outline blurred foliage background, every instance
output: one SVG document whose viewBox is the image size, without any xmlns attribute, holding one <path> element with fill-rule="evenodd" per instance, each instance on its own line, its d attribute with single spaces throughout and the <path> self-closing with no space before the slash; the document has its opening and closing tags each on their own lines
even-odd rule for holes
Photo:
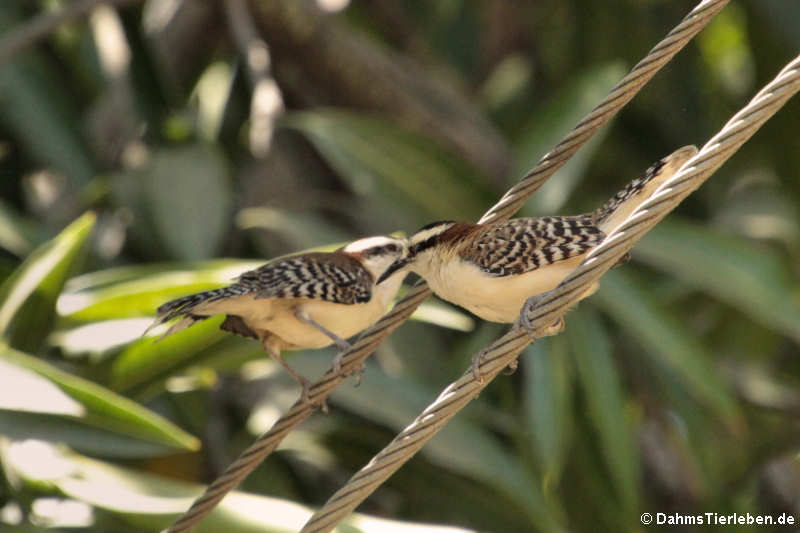
<svg viewBox="0 0 800 533">
<path fill-rule="evenodd" d="M 87 2 L 55 0 L 4 0 L 0 10 L 0 530 L 156 531 L 164 526 L 297 398 L 298 390 L 252 342 L 221 333 L 213 319 L 157 344 L 139 337 L 159 304 L 173 297 L 223 284 L 240 272 L 281 254 L 399 230 L 407 232 L 437 219 L 475 220 L 606 93 L 610 87 L 696 4 L 682 0 L 550 1 L 230 0 L 226 2 L 167 0 L 112 2 L 57 28 L 38 44 L 8 55 L 8 40 L 33 19 Z M 641 512 L 800 514 L 800 350 L 800 178 L 800 101 L 787 105 L 702 188 L 636 247 L 631 263 L 606 275 L 600 291 L 568 316 L 566 332 L 528 348 L 515 375 L 499 380 L 359 508 L 365 515 L 484 531 L 637 531 Z M 204 531 L 293 531 L 304 521 L 304 506 L 319 506 L 469 364 L 471 356 L 504 329 L 433 302 L 392 336 L 371 358 L 359 387 L 347 383 L 330 398 L 331 414 L 311 417 L 197 530 Z M 702 144 L 800 49 L 800 3 L 781 0 L 735 0 L 524 208 L 521 215 L 574 214 L 594 208 L 655 160 L 684 144 Z M 290 361 L 306 375 L 318 376 L 329 366 L 333 350 L 291 354 Z M 364 515 L 351 519 L 353 530 L 380 531 L 388 523 Z M 432 530 L 408 523 L 401 530 Z"/>
</svg>

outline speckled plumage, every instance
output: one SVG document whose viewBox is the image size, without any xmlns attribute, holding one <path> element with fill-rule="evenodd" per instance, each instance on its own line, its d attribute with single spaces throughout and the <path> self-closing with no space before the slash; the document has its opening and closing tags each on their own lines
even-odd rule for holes
<svg viewBox="0 0 800 533">
<path fill-rule="evenodd" d="M 372 276 L 359 261 L 350 256 L 342 254 L 311 253 L 298 257 L 286 258 L 245 273 L 238 278 L 236 285 L 256 294 L 256 298 L 310 298 L 348 305 L 369 301 L 374 280 Z"/>
<path fill-rule="evenodd" d="M 229 286 L 183 297 L 166 303 L 157 309 L 158 317 L 151 327 L 182 317 L 163 336 L 169 336 L 213 315 L 227 315 L 219 327 L 225 331 L 259 340 L 267 351 L 287 369 L 306 389 L 307 383 L 280 358 L 280 351 L 288 349 L 319 348 L 335 343 L 341 347 L 348 345 L 344 340 L 374 323 L 384 313 L 396 294 L 404 276 L 399 274 L 378 287 L 376 281 L 390 264 L 405 253 L 406 241 L 387 237 L 372 237 L 354 242 L 339 250 L 328 253 L 308 253 L 275 260 L 257 269 L 243 273 Z"/>
<path fill-rule="evenodd" d="M 517 275 L 582 254 L 598 244 L 605 237 L 588 216 L 575 217 L 550 217 L 513 219 L 501 224 L 482 228 L 468 245 L 459 252 L 462 258 L 473 262 L 485 272 L 493 276 Z"/>
<path fill-rule="evenodd" d="M 302 255 L 284 258 L 266 264 L 258 268 L 241 274 L 234 283 L 226 287 L 191 295 L 168 302 L 159 307 L 157 311 L 162 323 L 182 315 L 191 314 L 192 309 L 201 304 L 238 296 L 252 296 L 256 299 L 271 298 L 308 298 L 349 305 L 369 301 L 374 281 L 372 276 L 357 259 L 343 254 L 319 253 L 310 253 Z"/>
<path fill-rule="evenodd" d="M 579 264 L 590 250 L 602 242 L 606 235 L 620 224 L 687 160 L 697 152 L 695 147 L 684 147 L 651 166 L 643 176 L 632 181 L 597 210 L 584 215 L 561 217 L 521 218 L 483 225 L 451 221 L 435 222 L 420 229 L 409 239 L 408 254 L 389 267 L 387 273 L 406 267 L 423 277 L 438 296 L 465 308 L 486 320 L 507 323 L 515 320 L 527 298 L 554 288 Z M 597 287 L 590 287 L 583 297 L 588 296 Z"/>
<path fill-rule="evenodd" d="M 604 224 L 625 202 L 644 191 L 647 185 L 653 181 L 660 173 L 667 162 L 667 157 L 660 160 L 647 169 L 643 176 L 635 179 L 626 185 L 623 189 L 618 192 L 602 206 L 596 210 L 590 215 L 596 225 Z"/>
</svg>

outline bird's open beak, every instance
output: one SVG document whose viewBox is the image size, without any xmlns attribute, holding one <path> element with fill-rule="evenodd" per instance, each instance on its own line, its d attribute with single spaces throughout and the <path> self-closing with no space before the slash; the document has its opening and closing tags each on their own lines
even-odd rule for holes
<svg viewBox="0 0 800 533">
<path fill-rule="evenodd" d="M 411 258 L 406 257 L 397 260 L 389 266 L 385 272 L 378 278 L 377 283 L 378 285 L 390 277 L 392 274 L 401 269 L 411 262 Z"/>
</svg>

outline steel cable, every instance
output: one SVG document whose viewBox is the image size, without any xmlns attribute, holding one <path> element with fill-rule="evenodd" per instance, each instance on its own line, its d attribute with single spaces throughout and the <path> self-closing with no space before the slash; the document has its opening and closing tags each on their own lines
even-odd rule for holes
<svg viewBox="0 0 800 533">
<path fill-rule="evenodd" d="M 790 63 L 692 157 L 686 159 L 693 151 L 692 146 L 682 149 L 672 155 L 683 163 L 678 171 L 665 182 L 622 223 L 608 234 L 605 240 L 590 252 L 581 264 L 554 289 L 530 299 L 524 306 L 520 317 L 506 334 L 480 353 L 479 380 L 471 368 L 450 385 L 421 414 L 339 490 L 308 521 L 300 533 L 324 533 L 330 531 L 380 485 L 406 462 L 505 367 L 516 362 L 517 356 L 533 339 L 548 335 L 553 323 L 578 302 L 587 289 L 626 254 L 638 240 L 706 180 L 729 158 L 790 98 L 800 90 L 800 55 Z"/>
<path fill-rule="evenodd" d="M 383 317 L 375 324 L 363 332 L 352 348 L 342 354 L 340 375 L 330 368 L 309 390 L 309 404 L 298 400 L 273 426 L 240 455 L 168 529 L 166 533 L 182 533 L 188 531 L 208 514 L 230 490 L 234 488 L 268 456 L 293 429 L 314 412 L 314 405 L 322 405 L 330 393 L 351 373 L 358 371 L 366 359 L 389 334 L 402 324 L 431 293 L 426 284 L 419 283 Z M 639 90 L 721 10 L 730 0 L 703 0 L 621 80 L 608 96 L 573 129 L 553 150 L 548 153 L 480 219 L 480 223 L 509 219 L 526 201 L 526 200 L 626 104 L 637 94 Z"/>
</svg>

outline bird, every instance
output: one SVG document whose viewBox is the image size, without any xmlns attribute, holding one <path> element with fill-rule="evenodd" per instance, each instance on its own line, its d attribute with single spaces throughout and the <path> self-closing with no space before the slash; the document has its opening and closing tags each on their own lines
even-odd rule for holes
<svg viewBox="0 0 800 533">
<path fill-rule="evenodd" d="M 256 269 L 243 273 L 229 286 L 189 295 L 168 302 L 158 307 L 156 320 L 145 330 L 145 335 L 154 327 L 180 317 L 160 338 L 170 336 L 214 315 L 227 315 L 219 329 L 259 341 L 267 353 L 283 367 L 302 388 L 303 401 L 309 400 L 309 382 L 282 358 L 281 351 L 320 348 L 334 344 L 342 350 L 351 348 L 346 339 L 375 323 L 385 312 L 397 293 L 405 274 L 400 272 L 384 277 L 384 283 L 377 287 L 377 280 L 394 261 L 406 254 L 406 240 L 382 235 L 358 240 L 332 252 L 310 252 L 276 259 Z M 338 373 L 341 368 L 341 353 L 334 360 L 334 368 Z"/>
<path fill-rule="evenodd" d="M 528 298 L 555 288 L 607 234 L 625 220 L 638 205 L 651 196 L 657 187 L 676 172 L 684 162 L 698 152 L 695 146 L 686 146 L 655 163 L 640 177 L 632 181 L 594 212 L 573 216 L 552 216 L 511 219 L 507 221 L 481 224 L 451 221 L 439 221 L 424 226 L 409 238 L 406 253 L 386 269 L 378 283 L 400 271 L 409 270 L 423 277 L 434 293 L 443 299 L 460 306 L 488 322 L 513 323 Z M 596 283 L 581 295 L 582 300 L 598 288 Z M 563 327 L 563 321 L 559 319 L 550 333 L 555 333 Z"/>
</svg>

